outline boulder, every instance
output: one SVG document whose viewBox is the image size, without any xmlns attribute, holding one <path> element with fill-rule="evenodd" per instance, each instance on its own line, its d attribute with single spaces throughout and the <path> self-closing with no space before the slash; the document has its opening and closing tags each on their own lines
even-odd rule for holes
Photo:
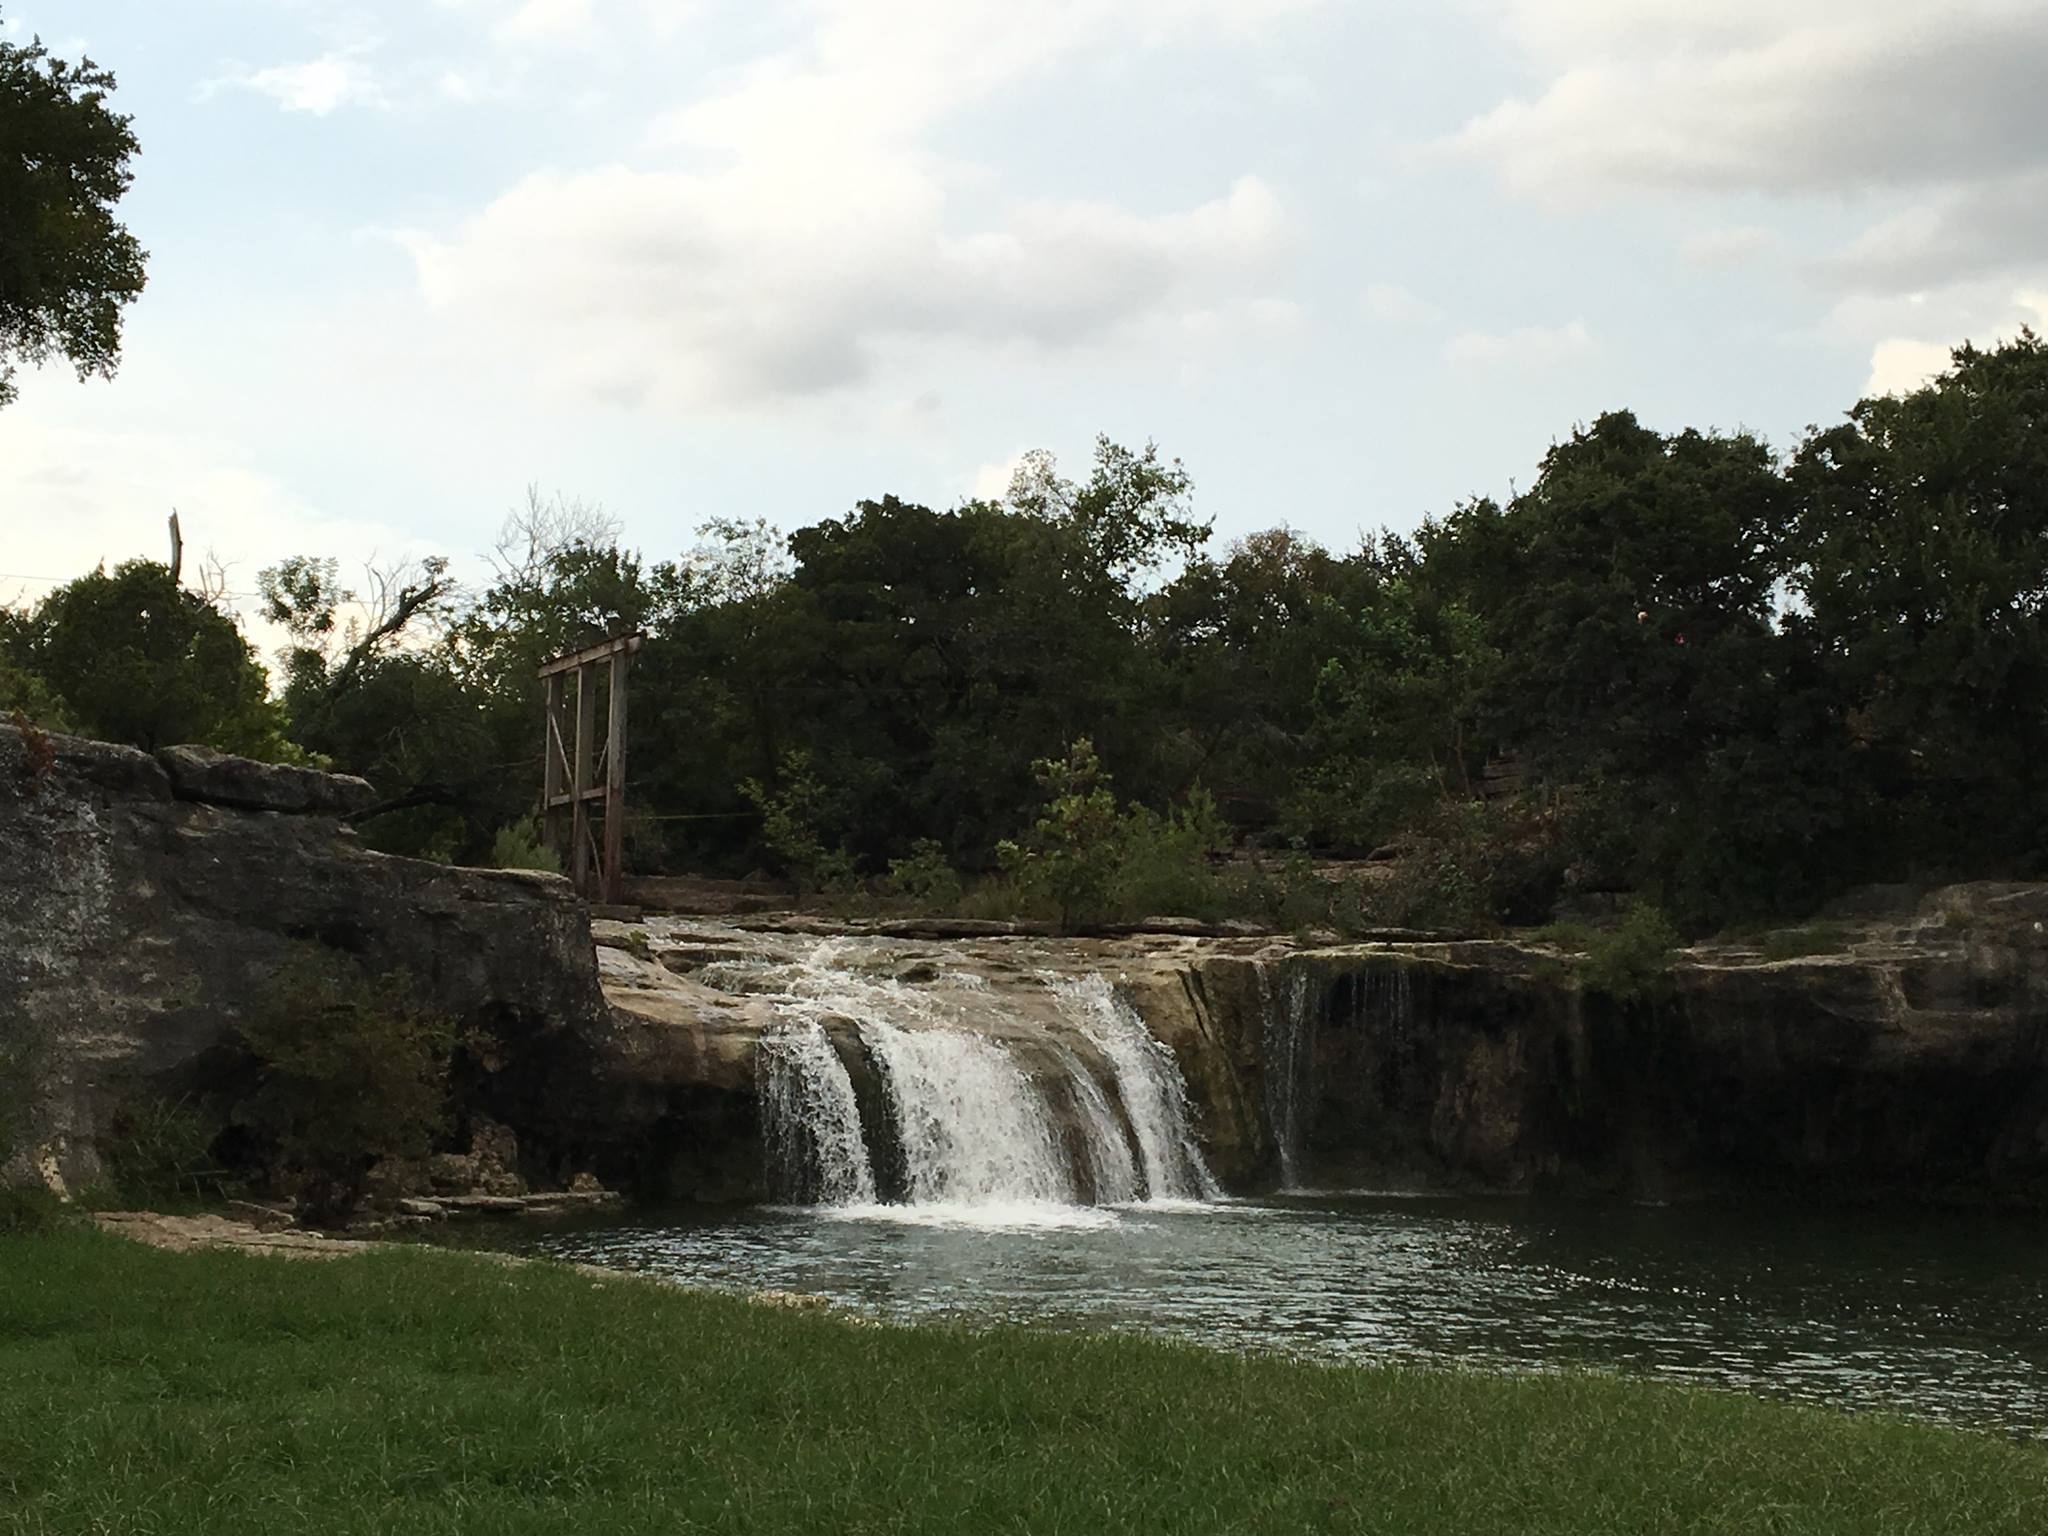
<svg viewBox="0 0 2048 1536">
<path fill-rule="evenodd" d="M 177 798 L 225 807 L 282 813 L 346 817 L 360 813 L 376 803 L 376 792 L 368 782 L 355 776 L 332 774 L 293 765 L 262 763 L 227 755 L 201 745 L 180 745 L 162 749 L 157 755 Z"/>
<path fill-rule="evenodd" d="M 480 1113 L 519 1131 L 524 1172 L 545 1180 L 589 1166 L 557 1167 L 555 1149 L 492 1106 L 520 1102 L 577 1056 L 564 1040 L 611 1017 L 597 983 L 585 906 L 565 879 L 531 872 L 460 869 L 367 851 L 329 815 L 275 815 L 173 794 L 172 768 L 132 749 L 0 727 L 0 1032 L 34 1071 L 27 1102 L 7 1109 L 28 1134 L 17 1138 L 8 1172 L 25 1178 L 46 1160 L 71 1190 L 100 1178 L 98 1142 L 125 1104 L 183 1100 L 229 1119 L 247 1084 L 236 1075 L 237 1025 L 285 963 L 309 946 L 347 956 L 373 974 L 403 973 L 423 1002 L 452 1017 L 476 1045 L 457 1083 L 461 1118 Z M 207 784 L 298 784 L 303 792 L 250 791 L 273 807 L 354 804 L 349 783 L 318 774 L 281 778 L 267 765 L 212 763 Z M 194 754 L 169 753 L 170 763 L 206 767 Z"/>
</svg>

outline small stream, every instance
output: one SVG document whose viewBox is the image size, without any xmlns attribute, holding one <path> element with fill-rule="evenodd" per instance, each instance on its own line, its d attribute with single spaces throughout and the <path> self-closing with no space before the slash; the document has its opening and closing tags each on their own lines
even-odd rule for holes
<svg viewBox="0 0 2048 1536">
<path fill-rule="evenodd" d="M 2028 1217 L 1626 1207 L 1359 1195 L 1305 1195 L 1250 1201 L 986 1211 L 879 1207 L 692 1212 L 514 1239 L 522 1250 L 657 1274 L 696 1286 L 812 1293 L 879 1318 L 1024 1323 L 1068 1330 L 1150 1330 L 1225 1348 L 1276 1349 L 1317 1357 L 1507 1370 L 1593 1367 L 1816 1404 L 1950 1420 L 2028 1437 L 2048 1437 L 2048 1231 Z"/>
</svg>

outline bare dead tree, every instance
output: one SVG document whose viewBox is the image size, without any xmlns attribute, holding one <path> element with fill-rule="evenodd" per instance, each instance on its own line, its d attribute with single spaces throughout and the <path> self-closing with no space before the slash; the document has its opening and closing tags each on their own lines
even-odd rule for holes
<svg viewBox="0 0 2048 1536">
<path fill-rule="evenodd" d="M 607 513 L 600 504 L 565 498 L 559 492 L 544 497 L 537 484 L 528 484 L 524 503 L 507 514 L 492 551 L 486 557 L 500 583 L 532 585 L 544 580 L 550 557 L 579 543 L 599 547 L 615 544 L 623 531 L 623 522 Z"/>
<path fill-rule="evenodd" d="M 330 675 L 326 691 L 330 698 L 339 696 L 351 686 L 360 668 L 384 646 L 417 625 L 440 632 L 453 620 L 462 587 L 448 572 L 449 560 L 439 555 L 382 564 L 366 563 L 361 618 L 349 623 L 348 648 L 340 665 Z"/>
</svg>

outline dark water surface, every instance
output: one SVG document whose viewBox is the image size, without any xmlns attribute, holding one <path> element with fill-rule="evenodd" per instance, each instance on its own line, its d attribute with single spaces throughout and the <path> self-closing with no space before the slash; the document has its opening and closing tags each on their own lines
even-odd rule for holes
<svg viewBox="0 0 2048 1536">
<path fill-rule="evenodd" d="M 1307 1355 L 1514 1370 L 1590 1366 L 1840 1407 L 1949 1419 L 2033 1437 L 2048 1436 L 2048 1222 L 2025 1217 L 1645 1208 L 1356 1195 L 1287 1197 L 1162 1208 L 953 1213 L 876 1209 L 857 1215 L 766 1209 L 711 1215 L 699 1212 L 513 1238 L 519 1248 L 718 1288 L 804 1291 L 882 1317 L 1026 1322 L 1059 1328 L 1157 1331 L 1227 1348 L 1275 1348 Z"/>
</svg>

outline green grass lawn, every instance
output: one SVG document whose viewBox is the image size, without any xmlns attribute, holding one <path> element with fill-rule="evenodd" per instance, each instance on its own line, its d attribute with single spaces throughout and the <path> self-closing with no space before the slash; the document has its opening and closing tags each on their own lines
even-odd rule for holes
<svg viewBox="0 0 2048 1536">
<path fill-rule="evenodd" d="M 585 1536 L 614 1532 L 1307 1532 L 1980 1532 L 2048 1532 L 2048 1451 L 1974 1434 L 1590 1376 L 1511 1379 L 1246 1358 L 1144 1339 L 876 1327 L 545 1265 L 513 1268 L 458 1254 L 406 1250 L 326 1262 L 160 1253 L 92 1232 L 0 1238 L 0 1523 L 25 1532 L 525 1532 Z"/>
</svg>

